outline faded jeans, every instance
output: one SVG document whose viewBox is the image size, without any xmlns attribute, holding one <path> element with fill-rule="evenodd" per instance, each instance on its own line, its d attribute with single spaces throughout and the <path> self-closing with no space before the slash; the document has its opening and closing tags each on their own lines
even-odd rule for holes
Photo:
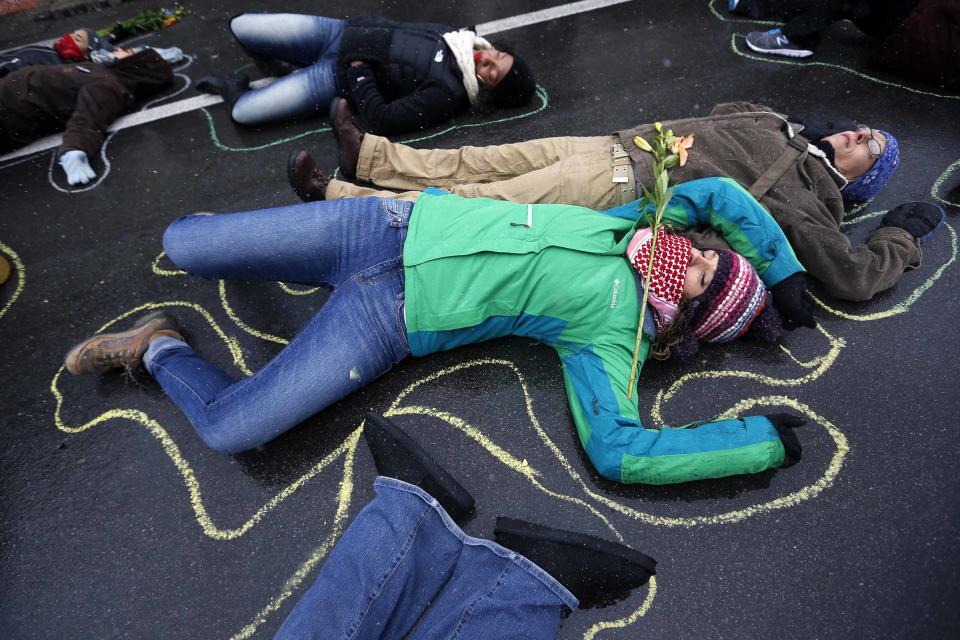
<svg viewBox="0 0 960 640">
<path fill-rule="evenodd" d="M 245 13 L 232 19 L 229 26 L 237 39 L 248 51 L 299 65 L 304 67 L 263 87 L 243 93 L 233 107 L 232 117 L 236 122 L 247 125 L 270 123 L 317 115 L 326 115 L 329 104 L 337 94 L 335 66 L 345 22 L 341 20 L 317 16 L 294 14 Z"/>
<path fill-rule="evenodd" d="M 304 594 L 275 636 L 275 640 L 335 639 L 380 640 L 394 639 L 429 640 L 456 638 L 462 640 L 550 640 L 556 637 L 562 610 L 577 608 L 577 599 L 556 580 L 528 559 L 490 541 L 467 536 L 434 499 L 420 488 L 392 478 L 378 477 L 374 483 L 377 496 L 360 512 L 326 560 L 314 585 Z"/>
<path fill-rule="evenodd" d="M 412 204 L 382 197 L 308 203 L 251 212 L 185 216 L 173 222 L 164 233 L 164 250 L 175 264 L 192 275 L 215 279 L 267 280 L 332 287 L 330 298 L 312 319 L 264 368 L 237 382 L 180 341 L 170 338 L 154 339 L 143 359 L 147 369 L 190 421 L 203 441 L 218 452 L 234 453 L 260 446 L 349 394 L 364 387 L 409 354 L 404 317 L 404 280 L 402 253 Z"/>
</svg>

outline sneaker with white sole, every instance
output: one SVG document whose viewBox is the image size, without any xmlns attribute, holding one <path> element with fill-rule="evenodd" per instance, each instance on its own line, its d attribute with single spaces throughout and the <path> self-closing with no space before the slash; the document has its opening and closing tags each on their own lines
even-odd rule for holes
<svg viewBox="0 0 960 640">
<path fill-rule="evenodd" d="M 795 45 L 784 35 L 780 29 L 776 28 L 765 32 L 752 32 L 747 34 L 746 41 L 749 48 L 760 53 L 791 57 L 802 58 L 814 55 L 814 51 Z"/>
</svg>

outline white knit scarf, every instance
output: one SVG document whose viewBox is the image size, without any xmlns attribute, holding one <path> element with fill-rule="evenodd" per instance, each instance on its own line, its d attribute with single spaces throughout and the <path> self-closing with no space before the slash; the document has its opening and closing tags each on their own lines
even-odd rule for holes
<svg viewBox="0 0 960 640">
<path fill-rule="evenodd" d="M 489 42 L 472 31 L 462 29 L 443 34 L 443 38 L 454 55 L 461 72 L 464 86 L 471 104 L 475 104 L 479 94 L 479 85 L 476 75 L 475 64 L 473 55 L 475 50 L 494 49 Z"/>
</svg>

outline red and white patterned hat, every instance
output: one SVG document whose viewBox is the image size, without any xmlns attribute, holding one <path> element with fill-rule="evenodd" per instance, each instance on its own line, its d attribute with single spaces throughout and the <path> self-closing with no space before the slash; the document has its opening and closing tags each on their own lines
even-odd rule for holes
<svg viewBox="0 0 960 640">
<path fill-rule="evenodd" d="M 653 265 L 648 302 L 654 309 L 654 316 L 657 332 L 662 331 L 668 327 L 676 315 L 679 304 L 682 298 L 685 278 L 692 254 L 692 245 L 688 239 L 661 229 L 658 234 Z M 652 232 L 646 228 L 638 230 L 628 245 L 627 258 L 644 280 L 650 258 L 650 247 L 652 239 Z"/>
</svg>

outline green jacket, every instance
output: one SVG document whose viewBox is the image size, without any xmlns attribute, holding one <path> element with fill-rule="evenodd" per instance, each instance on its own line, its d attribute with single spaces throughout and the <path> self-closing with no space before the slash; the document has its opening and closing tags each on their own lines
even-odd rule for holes
<svg viewBox="0 0 960 640">
<path fill-rule="evenodd" d="M 784 448 L 775 428 L 764 416 L 709 422 L 683 428 L 645 429 L 640 422 L 637 402 L 626 398 L 642 295 L 639 276 L 625 258 L 626 247 L 639 220 L 636 203 L 603 212 L 567 205 L 530 205 L 425 193 L 416 201 L 404 249 L 407 331 L 412 354 L 421 355 L 507 335 L 531 336 L 555 348 L 561 358 L 571 410 L 583 446 L 600 474 L 615 481 L 662 484 L 761 471 L 784 463 Z M 733 248 L 749 259 L 769 287 L 802 269 L 780 229 L 761 206 L 734 181 L 724 178 L 709 178 L 678 185 L 664 218 L 677 230 L 705 223 L 721 230 Z M 641 364 L 650 346 L 645 334 L 641 350 Z"/>
</svg>

